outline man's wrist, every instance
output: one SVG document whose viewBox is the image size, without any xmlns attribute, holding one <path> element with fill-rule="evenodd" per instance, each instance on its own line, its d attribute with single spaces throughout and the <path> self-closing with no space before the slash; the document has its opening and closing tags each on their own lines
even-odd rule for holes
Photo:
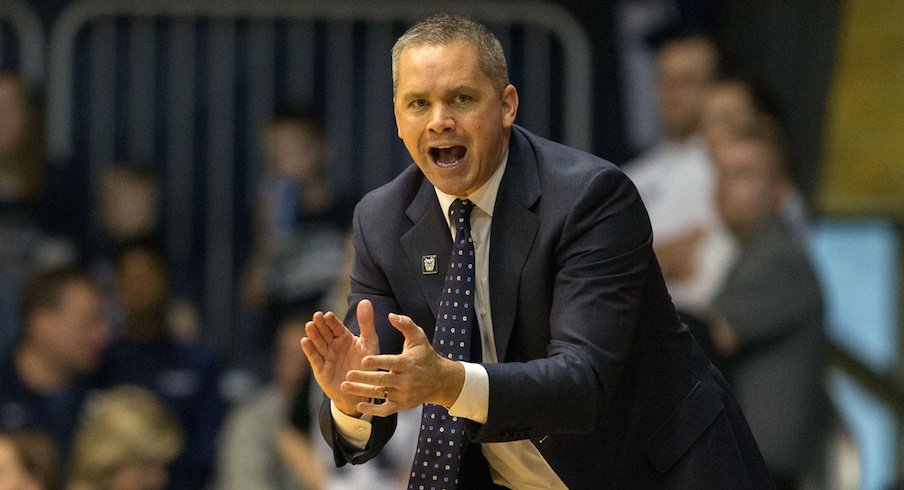
<svg viewBox="0 0 904 490">
<path fill-rule="evenodd" d="M 439 380 L 441 380 L 438 404 L 448 409 L 456 402 L 461 393 L 465 380 L 465 370 L 461 363 L 444 358 L 442 359 L 440 374 Z"/>
<path fill-rule="evenodd" d="M 357 403 L 350 407 L 341 405 L 334 400 L 330 400 L 335 408 L 335 409 L 341 412 L 348 417 L 359 418 L 364 414 L 357 410 Z"/>
</svg>

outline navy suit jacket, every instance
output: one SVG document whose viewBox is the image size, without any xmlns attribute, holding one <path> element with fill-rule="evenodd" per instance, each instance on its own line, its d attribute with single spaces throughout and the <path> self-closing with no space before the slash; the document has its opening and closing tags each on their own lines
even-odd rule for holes
<svg viewBox="0 0 904 490">
<path fill-rule="evenodd" d="M 612 163 L 539 137 L 517 126 L 512 130 L 507 167 L 499 189 L 491 227 L 489 275 L 493 325 L 499 364 L 485 364 L 489 377 L 489 410 L 486 424 L 468 423 L 468 438 L 477 443 L 530 439 L 568 488 L 767 488 L 771 485 L 758 450 L 733 396 L 674 311 L 652 249 L 652 234 L 647 213 L 632 182 Z M 363 298 L 374 302 L 381 353 L 400 353 L 404 338 L 385 320 L 389 311 L 409 315 L 431 338 L 451 245 L 450 233 L 433 188 L 414 164 L 389 183 L 365 196 L 356 209 L 354 221 L 355 259 L 347 325 L 356 332 L 355 305 Z M 377 454 L 394 431 L 395 417 L 375 418 L 372 436 L 363 453 L 352 451 L 339 439 L 325 406 L 320 423 L 338 464 L 364 462 Z M 438 274 L 424 274 L 424 256 L 437 255 Z M 487 486 L 472 479 L 463 488 Z M 465 464 L 462 473 L 479 472 Z"/>
</svg>

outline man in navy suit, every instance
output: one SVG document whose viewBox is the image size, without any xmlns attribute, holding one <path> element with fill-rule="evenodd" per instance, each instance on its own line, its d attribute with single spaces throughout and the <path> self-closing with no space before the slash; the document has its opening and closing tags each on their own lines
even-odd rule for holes
<svg viewBox="0 0 904 490">
<path fill-rule="evenodd" d="M 331 313 L 316 313 L 301 344 L 327 397 L 320 423 L 338 465 L 364 462 L 375 456 L 393 433 L 396 412 L 428 403 L 447 408 L 449 416 L 466 419 L 458 488 L 771 488 L 757 445 L 733 396 L 674 312 L 654 254 L 648 216 L 634 186 L 615 166 L 591 155 L 545 140 L 515 125 L 519 94 L 510 83 L 500 43 L 484 26 L 461 16 L 441 14 L 425 19 L 408 30 L 393 47 L 394 110 L 399 134 L 415 162 L 393 181 L 367 195 L 357 207 L 354 220 L 355 257 L 349 313 L 344 323 Z M 469 219 L 475 254 L 475 325 L 470 363 L 440 356 L 431 344 L 455 227 L 446 216 L 455 198 L 466 198 L 475 205 Z"/>
</svg>

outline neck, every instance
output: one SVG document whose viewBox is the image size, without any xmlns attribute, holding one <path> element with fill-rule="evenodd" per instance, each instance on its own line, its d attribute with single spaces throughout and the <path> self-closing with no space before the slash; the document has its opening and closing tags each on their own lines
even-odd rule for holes
<svg viewBox="0 0 904 490">
<path fill-rule="evenodd" d="M 23 383 L 29 388 L 37 393 L 46 394 L 60 391 L 70 384 L 73 378 L 70 374 L 47 356 L 42 355 L 38 347 L 25 342 L 17 351 L 15 358 L 16 368 Z"/>
</svg>

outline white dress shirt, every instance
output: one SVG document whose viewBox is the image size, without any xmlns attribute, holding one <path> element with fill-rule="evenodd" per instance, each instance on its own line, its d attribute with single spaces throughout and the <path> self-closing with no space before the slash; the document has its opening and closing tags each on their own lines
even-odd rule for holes
<svg viewBox="0 0 904 490">
<path fill-rule="evenodd" d="M 507 163 L 507 154 L 499 167 L 485 184 L 469 196 L 460 196 L 472 201 L 475 205 L 471 215 L 471 233 L 475 248 L 475 268 L 477 284 L 475 305 L 481 338 L 483 363 L 494 363 L 498 361 L 492 325 L 488 276 L 490 236 L 492 218 L 499 186 Z M 482 451 L 489 464 L 492 477 L 496 484 L 511 488 L 526 489 L 567 489 L 530 440 L 519 440 L 502 443 L 485 443 L 481 445 Z M 489 381 L 487 371 L 480 363 L 461 362 L 465 369 L 464 385 L 458 398 L 449 409 L 450 415 L 467 418 L 479 423 L 486 423 L 489 401 Z M 371 428 L 370 417 L 354 418 L 343 413 L 331 403 L 331 410 L 338 431 L 347 442 L 363 450 L 370 436 Z M 455 229 L 449 221 L 448 210 L 452 203 L 458 196 L 446 194 L 436 189 L 436 193 L 454 241 Z"/>
<path fill-rule="evenodd" d="M 695 311 L 706 309 L 721 285 L 736 254 L 737 248 L 735 241 L 718 217 L 715 201 L 716 170 L 710 159 L 706 145 L 702 138 L 692 137 L 684 141 L 665 141 L 655 146 L 625 166 L 624 171 L 636 186 L 648 212 L 654 237 L 654 247 L 685 238 L 696 232 L 702 232 L 702 238 L 692 254 L 696 272 L 690 279 L 681 281 L 666 277 L 666 282 L 674 303 L 680 308 Z"/>
</svg>

